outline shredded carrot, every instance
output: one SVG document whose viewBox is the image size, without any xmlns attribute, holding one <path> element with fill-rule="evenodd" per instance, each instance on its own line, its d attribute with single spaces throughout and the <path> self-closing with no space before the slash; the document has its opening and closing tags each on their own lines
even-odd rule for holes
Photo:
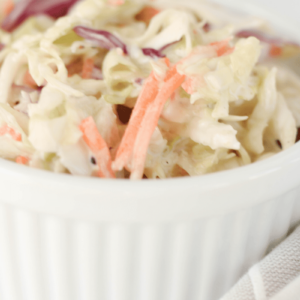
<svg viewBox="0 0 300 300">
<path fill-rule="evenodd" d="M 108 3 L 110 5 L 115 6 L 119 6 L 124 4 L 124 0 L 109 0 Z"/>
<path fill-rule="evenodd" d="M 170 68 L 170 62 L 168 58 L 166 57 L 165 56 L 164 61 L 168 68 L 169 66 Z"/>
<path fill-rule="evenodd" d="M 211 43 L 210 45 L 211 47 L 212 45 L 216 52 L 219 57 L 225 55 L 225 54 L 229 54 L 233 52 L 234 48 L 232 48 L 228 45 L 229 41 L 228 39 L 226 40 L 225 40 L 218 42 Z"/>
<path fill-rule="evenodd" d="M 175 101 L 176 96 L 176 92 L 173 92 L 170 98 L 172 100 L 170 101 Z"/>
<path fill-rule="evenodd" d="M 153 7 L 149 6 L 145 6 L 135 17 L 137 21 L 141 21 L 146 23 L 147 25 L 153 17 L 160 12 L 160 11 L 156 9 Z"/>
<path fill-rule="evenodd" d="M 142 121 L 146 112 L 146 110 L 150 103 L 154 100 L 157 95 L 158 91 L 158 82 L 153 72 L 152 72 L 148 79 L 147 79 L 141 92 L 139 96 L 135 106 L 132 112 L 130 120 L 123 137 L 121 143 L 117 152 L 116 158 L 113 164 L 113 170 L 120 170 L 126 166 L 131 156 L 135 140 L 139 130 Z"/>
<path fill-rule="evenodd" d="M 273 57 L 277 56 L 281 56 L 283 51 L 282 48 L 282 47 L 275 45 L 271 45 L 271 47 L 269 51 L 269 55 Z"/>
<path fill-rule="evenodd" d="M 132 171 L 133 173 L 132 178 L 139 178 L 141 173 L 142 176 L 148 145 L 159 118 L 164 105 L 168 98 L 172 96 L 176 89 L 183 83 L 185 76 L 178 74 L 176 64 L 167 73 L 161 90 L 159 92 L 159 83 L 155 77 L 153 71 L 147 80 L 140 94 L 127 127 L 113 165 L 113 170 L 120 170 L 126 166 L 130 170 L 132 166 Z M 170 61 L 165 59 L 165 62 L 168 66 Z"/>
<path fill-rule="evenodd" d="M 82 76 L 80 76 L 84 79 L 88 79 L 91 78 L 92 72 L 93 74 L 94 62 L 94 58 L 88 58 L 84 61 L 82 71 Z"/>
<path fill-rule="evenodd" d="M 81 59 L 77 60 L 76 60 L 71 63 L 70 64 L 66 66 L 68 73 L 68 77 L 70 77 L 74 75 L 75 74 L 80 74 L 82 71 L 83 67 L 83 63 Z"/>
<path fill-rule="evenodd" d="M 192 94 L 196 92 L 199 88 L 204 87 L 206 84 L 203 76 L 201 75 L 193 75 L 188 77 L 187 77 L 185 81 L 182 85 L 182 87 L 188 94 Z"/>
<path fill-rule="evenodd" d="M 142 178 L 147 152 L 151 137 L 156 127 L 164 105 L 168 98 L 172 95 L 175 90 L 181 86 L 185 79 L 185 75 L 180 75 L 177 71 L 171 78 L 164 82 L 161 89 L 158 93 L 153 103 L 149 105 L 146 112 L 142 122 L 140 130 L 138 132 L 135 143 L 134 148 L 132 159 L 131 174 L 131 179 L 138 179 Z"/>
<path fill-rule="evenodd" d="M 22 135 L 19 133 L 18 133 L 12 128 L 7 125 L 4 125 L 4 126 L 0 128 L 0 136 L 2 136 L 6 134 L 9 134 L 14 140 L 18 141 L 22 141 Z"/>
<path fill-rule="evenodd" d="M 107 144 L 98 131 L 97 127 L 92 117 L 88 117 L 82 121 L 79 127 L 83 134 L 83 138 L 84 140 L 95 156 L 99 170 L 98 176 L 104 178 L 115 178 L 115 174 L 113 172 L 111 168 L 111 156 Z"/>
<path fill-rule="evenodd" d="M 219 56 L 224 56 L 229 55 L 233 53 L 235 49 L 234 47 L 229 47 L 228 49 L 221 53 L 220 54 Z"/>
<path fill-rule="evenodd" d="M 180 168 L 180 172 L 179 170 L 181 176 L 183 177 L 184 176 L 189 176 L 189 173 L 185 170 L 183 168 L 179 167 Z"/>
<path fill-rule="evenodd" d="M 15 6 L 15 5 L 13 0 L 6 0 L 4 3 L 2 8 L 4 15 L 5 16 L 9 15 L 13 10 Z"/>
<path fill-rule="evenodd" d="M 172 78 L 173 76 L 177 74 L 177 64 L 175 65 L 170 69 L 168 71 L 164 79 L 165 82 Z"/>
<path fill-rule="evenodd" d="M 24 165 L 26 165 L 28 161 L 28 158 L 27 158 L 23 156 L 18 156 L 16 159 L 16 163 Z"/>
<path fill-rule="evenodd" d="M 37 88 L 37 84 L 36 83 L 32 77 L 28 70 L 27 70 L 25 74 L 23 79 L 23 83 L 28 86 L 33 88 Z"/>
</svg>

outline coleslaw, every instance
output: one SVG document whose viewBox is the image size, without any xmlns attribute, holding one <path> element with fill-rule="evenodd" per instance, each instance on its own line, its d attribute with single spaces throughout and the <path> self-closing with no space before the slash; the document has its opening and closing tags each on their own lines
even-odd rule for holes
<svg viewBox="0 0 300 300">
<path fill-rule="evenodd" d="M 259 18 L 241 15 L 205 1 L 184 4 L 163 0 L 159 1 L 135 0 L 65 0 L 61 1 L 33 0 L 23 0 L 16 3 L 8 0 L 2 8 L 2 28 L 0 32 L 0 157 L 35 168 L 81 176 L 97 176 L 103 178 L 166 178 L 184 176 L 194 176 L 243 166 L 272 156 L 296 143 L 297 129 L 300 125 L 300 78 L 292 69 L 285 66 L 285 62 L 298 56 L 300 49 L 297 44 L 277 37 L 267 22 Z"/>
</svg>

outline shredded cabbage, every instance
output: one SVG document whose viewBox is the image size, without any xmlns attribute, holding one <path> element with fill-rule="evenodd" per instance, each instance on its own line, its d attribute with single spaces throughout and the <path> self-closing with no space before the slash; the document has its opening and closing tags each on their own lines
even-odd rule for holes
<svg viewBox="0 0 300 300">
<path fill-rule="evenodd" d="M 71 0 L 48 2 L 44 1 L 40 7 L 32 0 L 30 8 L 25 2 L 4 21 L 2 28 L 11 32 L 0 31 L 0 157 L 25 164 L 32 167 L 57 172 L 83 176 L 101 176 L 108 173 L 119 178 L 128 178 L 130 173 L 135 174 L 131 178 L 166 178 L 182 176 L 195 176 L 240 167 L 269 157 L 294 145 L 300 123 L 300 77 L 285 64 L 284 59 L 300 54 L 299 45 L 278 38 L 270 30 L 267 22 L 258 18 L 237 13 L 204 1 L 192 2 L 162 0 L 157 2 L 134 0 L 115 1 L 101 0 Z M 96 128 L 83 128 L 85 120 L 91 120 Z M 144 154 L 140 151 L 138 141 L 143 141 Z M 126 116 L 118 115 L 122 111 L 132 115 Z M 142 133 L 150 138 L 144 142 Z M 60 13 L 54 9 L 64 6 Z"/>
<path fill-rule="evenodd" d="M 257 104 L 254 109 L 247 122 L 248 131 L 245 137 L 245 145 L 249 151 L 255 154 L 259 154 L 263 153 L 264 149 L 263 140 L 263 133 L 274 113 L 277 103 L 276 77 L 277 69 L 273 68 L 271 71 L 265 70 L 265 74 L 257 96 Z"/>
</svg>

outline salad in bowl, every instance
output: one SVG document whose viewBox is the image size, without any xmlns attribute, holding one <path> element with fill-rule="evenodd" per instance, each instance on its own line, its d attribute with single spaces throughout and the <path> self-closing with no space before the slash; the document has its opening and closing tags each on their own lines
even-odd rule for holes
<svg viewBox="0 0 300 300">
<path fill-rule="evenodd" d="M 283 61 L 296 57 L 300 52 L 299 46 L 291 41 L 278 38 L 268 23 L 259 18 L 244 16 L 207 2 L 181 4 L 169 1 L 110 0 L 58 1 L 24 0 L 15 4 L 10 1 L 4 3 L 2 21 L 0 63 L 0 157 L 34 168 L 83 176 L 98 176 L 104 178 L 164 178 L 201 175 L 242 166 L 270 157 L 292 146 L 296 142 L 297 128 L 300 124 L 300 78 L 292 69 L 285 66 Z"/>
</svg>

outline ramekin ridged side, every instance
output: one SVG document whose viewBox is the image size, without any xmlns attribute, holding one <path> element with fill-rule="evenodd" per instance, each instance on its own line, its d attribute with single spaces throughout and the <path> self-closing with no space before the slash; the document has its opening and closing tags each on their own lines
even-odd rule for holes
<svg viewBox="0 0 300 300">
<path fill-rule="evenodd" d="M 300 187 L 277 197 L 247 209 L 228 214 L 186 222 L 146 223 L 114 222 L 97 222 L 79 221 L 25 210 L 6 204 L 0 205 L 0 300 L 161 300 L 216 300 L 231 287 L 248 268 L 264 256 L 268 250 L 286 236 L 290 229 L 300 221 Z"/>
</svg>

